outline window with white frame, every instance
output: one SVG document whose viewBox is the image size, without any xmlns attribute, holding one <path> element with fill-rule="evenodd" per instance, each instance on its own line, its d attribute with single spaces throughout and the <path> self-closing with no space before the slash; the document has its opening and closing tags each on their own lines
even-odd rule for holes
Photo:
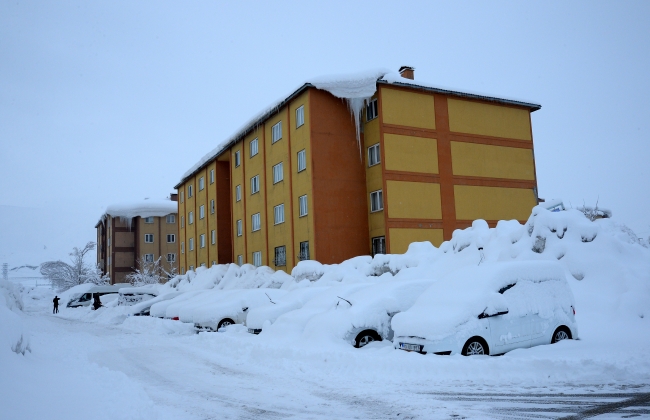
<svg viewBox="0 0 650 420">
<path fill-rule="evenodd" d="M 214 169 L 210 170 L 209 176 L 209 180 L 210 184 L 213 184 L 215 180 Z"/>
<path fill-rule="evenodd" d="M 370 193 L 371 212 L 375 212 L 378 211 L 383 210 L 383 194 L 382 190 L 378 190 Z"/>
<path fill-rule="evenodd" d="M 205 217 L 205 212 L 204 205 L 201 205 L 199 208 L 199 218 L 202 219 Z"/>
<path fill-rule="evenodd" d="M 175 243 L 175 234 L 167 234 L 167 243 Z"/>
<path fill-rule="evenodd" d="M 180 227 L 183 228 L 184 228 L 184 216 L 181 216 L 181 220 Z"/>
<path fill-rule="evenodd" d="M 272 126 L 272 143 L 276 142 L 282 138 L 282 123 L 281 121 Z"/>
<path fill-rule="evenodd" d="M 386 252 L 385 242 L 385 238 L 386 237 L 383 236 L 379 237 L 372 238 L 372 254 L 373 256 L 379 254 L 385 254 Z"/>
<path fill-rule="evenodd" d="M 378 114 L 378 106 L 377 99 L 374 99 L 367 104 L 366 109 L 366 120 L 369 121 L 373 120 L 373 119 L 377 118 Z"/>
<path fill-rule="evenodd" d="M 152 216 L 144 218 L 144 223 L 149 224 L 153 224 L 154 222 L 154 218 L 155 217 Z"/>
<path fill-rule="evenodd" d="M 191 210 L 188 214 L 188 224 L 193 224 L 194 220 L 193 213 Z"/>
<path fill-rule="evenodd" d="M 210 213 L 213 214 L 215 213 L 216 208 L 215 204 L 215 200 L 213 200 L 215 199 L 211 200 L 210 205 Z"/>
<path fill-rule="evenodd" d="M 189 271 L 193 271 L 194 270 L 194 266 L 192 265 L 189 266 Z"/>
<path fill-rule="evenodd" d="M 235 197 L 237 202 L 241 200 L 241 185 L 237 185 L 235 191 Z"/>
<path fill-rule="evenodd" d="M 200 191 L 204 189 L 204 177 L 200 177 L 199 180 L 198 187 L 199 185 L 199 191 Z"/>
<path fill-rule="evenodd" d="M 182 191 L 180 191 L 180 203 L 183 203 L 184 201 L 184 192 Z"/>
<path fill-rule="evenodd" d="M 283 180 L 283 163 L 281 162 L 278 164 L 273 166 L 273 182 L 274 184 L 279 182 Z"/>
<path fill-rule="evenodd" d="M 176 261 L 176 254 L 172 253 L 168 253 L 167 256 L 167 262 L 168 262 L 172 263 Z"/>
<path fill-rule="evenodd" d="M 147 262 L 154 262 L 154 254 L 144 254 L 144 261 Z"/>
<path fill-rule="evenodd" d="M 368 167 L 376 165 L 380 163 L 380 154 L 379 143 L 376 144 L 368 148 Z"/>
<path fill-rule="evenodd" d="M 189 251 L 193 251 L 194 249 L 194 238 L 189 238 Z"/>
<path fill-rule="evenodd" d="M 145 239 L 145 243 L 153 243 L 154 241 L 154 235 L 152 234 L 146 234 L 144 235 Z"/>
<path fill-rule="evenodd" d="M 274 224 L 278 225 L 276 224 L 284 223 L 284 204 L 281 204 L 274 207 Z"/>
<path fill-rule="evenodd" d="M 300 172 L 306 169 L 306 151 L 303 149 L 297 153 L 297 171 Z"/>
<path fill-rule="evenodd" d="M 275 247 L 275 252 L 274 265 L 277 266 L 286 266 L 286 246 L 278 246 L 280 247 Z"/>
<path fill-rule="evenodd" d="M 262 264 L 262 255 L 261 251 L 257 251 L 252 253 L 253 261 L 253 265 L 257 267 L 260 267 Z"/>
<path fill-rule="evenodd" d="M 185 250 L 185 246 L 184 242 L 181 242 L 181 248 L 180 246 L 181 252 L 181 254 L 184 254 Z"/>
<path fill-rule="evenodd" d="M 256 138 L 250 142 L 250 156 L 251 158 L 258 154 L 258 139 Z"/>
<path fill-rule="evenodd" d="M 211 243 L 212 245 L 216 244 L 216 232 L 215 230 L 211 230 Z"/>
<path fill-rule="evenodd" d="M 256 193 L 259 192 L 260 183 L 259 182 L 259 175 L 257 175 L 251 178 L 251 195 Z"/>
<path fill-rule="evenodd" d="M 193 195 L 193 187 L 192 185 L 188 185 L 188 198 L 191 198 Z"/>
<path fill-rule="evenodd" d="M 241 151 L 236 151 L 234 155 L 234 159 L 235 167 L 239 167 L 241 163 L 240 152 Z"/>
<path fill-rule="evenodd" d="M 177 223 L 176 222 L 175 216 L 174 214 L 170 214 L 166 216 L 166 223 L 171 224 Z"/>
<path fill-rule="evenodd" d="M 301 261 L 308 260 L 310 259 L 309 246 L 309 241 L 302 241 L 304 242 L 300 242 L 300 247 L 299 260 Z"/>
<path fill-rule="evenodd" d="M 308 214 L 308 210 L 307 195 L 304 195 L 299 197 L 299 216 L 302 217 L 307 215 Z"/>
<path fill-rule="evenodd" d="M 211 266 L 213 266 L 217 265 L 216 261 L 214 259 L 211 263 Z"/>
<path fill-rule="evenodd" d="M 239 220 L 237 220 L 236 223 L 237 236 L 242 236 L 243 232 L 243 224 L 241 219 Z"/>
<path fill-rule="evenodd" d="M 257 231 L 261 229 L 261 220 L 260 213 L 257 213 L 252 215 L 252 231 Z"/>
<path fill-rule="evenodd" d="M 205 234 L 200 234 L 200 238 L 199 236 L 200 242 L 200 248 L 205 248 L 206 245 L 205 240 Z"/>
<path fill-rule="evenodd" d="M 243 264 L 243 257 L 242 255 L 238 255 L 237 258 L 237 264 L 240 266 L 244 265 Z"/>
<path fill-rule="evenodd" d="M 304 106 L 301 106 L 296 109 L 296 128 L 301 127 L 303 124 L 304 126 Z"/>
</svg>

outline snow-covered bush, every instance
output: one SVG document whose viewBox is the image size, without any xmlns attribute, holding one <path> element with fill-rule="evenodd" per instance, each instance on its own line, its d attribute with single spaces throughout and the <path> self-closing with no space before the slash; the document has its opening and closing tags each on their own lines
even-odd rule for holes
<svg viewBox="0 0 650 420">
<path fill-rule="evenodd" d="M 134 272 L 127 275 L 126 278 L 133 286 L 140 286 L 154 284 L 158 284 L 164 282 L 169 276 L 162 266 L 161 261 L 161 257 L 154 261 L 149 261 L 142 257 L 137 260 L 137 266 Z"/>
</svg>

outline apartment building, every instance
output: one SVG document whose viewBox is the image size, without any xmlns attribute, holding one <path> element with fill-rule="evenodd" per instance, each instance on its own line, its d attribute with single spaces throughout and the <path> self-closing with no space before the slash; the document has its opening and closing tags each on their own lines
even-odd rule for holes
<svg viewBox="0 0 650 420">
<path fill-rule="evenodd" d="M 109 274 L 112 284 L 129 282 L 125 278 L 138 267 L 139 260 L 154 262 L 160 258 L 161 264 L 166 271 L 171 273 L 173 269 L 178 269 L 178 211 L 176 194 L 172 194 L 171 199 L 163 200 L 156 200 L 146 199 L 139 202 L 132 202 L 112 205 L 108 207 L 96 225 L 97 233 L 97 263 L 104 274 Z"/>
<path fill-rule="evenodd" d="M 399 74 L 381 73 L 366 86 L 368 78 L 358 81 L 358 91 L 374 91 L 371 96 L 355 97 L 346 94 L 339 86 L 356 86 L 354 77 L 339 84 L 318 82 L 305 84 L 189 169 L 176 186 L 179 197 L 180 272 L 203 265 L 232 262 L 265 265 L 289 272 L 300 260 L 315 259 L 322 263 L 337 263 L 354 256 L 381 253 L 404 253 L 411 242 L 428 240 L 437 246 L 450 238 L 454 230 L 467 227 L 476 219 L 484 219 L 492 226 L 504 219 L 526 220 L 538 200 L 530 114 L 542 107 L 535 104 L 442 89 L 414 80 L 414 68 L 402 67 Z M 359 118 L 354 112 L 360 101 L 364 104 Z"/>
</svg>

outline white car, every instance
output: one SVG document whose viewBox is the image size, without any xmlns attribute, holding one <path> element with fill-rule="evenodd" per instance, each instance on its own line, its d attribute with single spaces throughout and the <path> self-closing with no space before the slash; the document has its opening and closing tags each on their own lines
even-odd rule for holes
<svg viewBox="0 0 650 420">
<path fill-rule="evenodd" d="M 502 354 L 514 349 L 553 343 L 565 339 L 577 338 L 578 333 L 575 319 L 574 298 L 567 282 L 563 268 L 556 262 L 528 261 L 524 262 L 500 262 L 456 270 L 434 284 L 422 294 L 411 308 L 395 316 L 392 321 L 392 327 L 395 332 L 394 347 L 403 350 L 437 354 L 490 355 Z"/>
<path fill-rule="evenodd" d="M 208 290 L 202 289 L 200 290 L 196 290 L 184 292 L 178 296 L 170 300 L 157 302 L 150 307 L 150 316 L 166 319 L 174 319 L 178 320 L 178 308 L 186 301 L 208 292 Z"/>
<path fill-rule="evenodd" d="M 341 339 L 358 348 L 363 347 L 372 341 L 393 340 L 393 331 L 390 326 L 391 319 L 394 315 L 411 307 L 415 301 L 435 280 L 429 279 L 407 280 L 391 278 L 356 291 L 347 295 L 337 296 L 337 304 L 331 309 L 312 318 L 306 326 L 302 337 L 315 340 L 324 336 L 336 339 Z"/>
</svg>

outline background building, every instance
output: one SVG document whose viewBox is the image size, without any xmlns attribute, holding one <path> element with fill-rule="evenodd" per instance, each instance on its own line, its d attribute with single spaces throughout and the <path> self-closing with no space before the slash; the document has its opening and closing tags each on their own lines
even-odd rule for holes
<svg viewBox="0 0 650 420">
<path fill-rule="evenodd" d="M 501 219 L 525 221 L 538 201 L 530 113 L 539 109 L 539 105 L 440 89 L 413 80 L 413 68 L 403 67 L 400 75 L 383 73 L 367 81 L 367 75 L 357 80 L 322 80 L 304 85 L 188 170 L 178 185 L 180 224 L 180 272 L 202 265 L 231 262 L 264 265 L 289 271 L 302 259 L 315 259 L 323 263 L 336 263 L 358 255 L 405 252 L 411 242 L 427 240 L 437 245 L 450 238 L 455 229 L 468 227 L 476 219 L 485 219 L 493 227 Z M 352 97 L 346 92 L 369 89 L 371 96 Z M 355 121 L 353 112 L 360 103 L 364 104 L 361 119 Z"/>
<path fill-rule="evenodd" d="M 171 200 L 156 200 L 146 199 L 139 202 L 133 202 L 113 205 L 109 206 L 96 225 L 97 233 L 97 263 L 104 274 L 108 273 L 112 284 L 127 282 L 125 277 L 137 267 L 138 259 L 142 258 L 148 261 L 155 261 L 160 258 L 162 267 L 168 272 L 177 269 L 178 249 L 178 214 L 176 194 L 172 194 Z"/>
</svg>

